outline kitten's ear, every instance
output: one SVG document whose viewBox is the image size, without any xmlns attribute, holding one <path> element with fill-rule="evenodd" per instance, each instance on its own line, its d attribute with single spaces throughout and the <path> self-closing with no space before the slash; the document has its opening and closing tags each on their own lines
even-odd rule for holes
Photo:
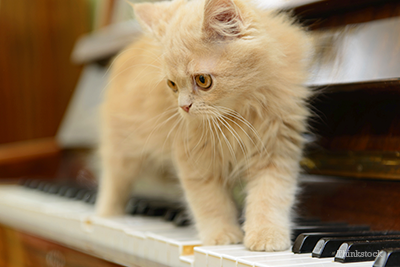
<svg viewBox="0 0 400 267">
<path fill-rule="evenodd" d="M 173 1 L 168 1 L 153 3 L 148 3 L 132 4 L 135 14 L 136 18 L 139 22 L 145 29 L 159 37 L 163 36 L 167 26 L 170 20 L 175 14 L 177 8 L 181 5 L 187 1 L 185 0 L 177 0 Z"/>
<path fill-rule="evenodd" d="M 236 38 L 240 37 L 244 35 L 246 29 L 244 19 L 242 15 L 241 7 L 241 3 L 237 3 L 233 0 L 206 0 L 204 8 L 203 31 L 207 38 L 222 38 L 231 37 Z"/>
</svg>

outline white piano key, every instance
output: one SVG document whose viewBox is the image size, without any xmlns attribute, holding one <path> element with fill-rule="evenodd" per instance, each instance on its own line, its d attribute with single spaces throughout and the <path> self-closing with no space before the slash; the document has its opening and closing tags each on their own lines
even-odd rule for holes
<svg viewBox="0 0 400 267">
<path fill-rule="evenodd" d="M 298 258 L 300 259 L 292 259 L 286 260 L 284 259 L 271 262 L 256 262 L 253 266 L 260 267 L 267 267 L 271 266 L 278 267 L 286 267 L 291 266 L 295 267 L 306 266 L 328 263 L 332 262 L 332 258 L 324 259 L 303 258 Z"/>
<path fill-rule="evenodd" d="M 193 267 L 194 263 L 194 255 L 189 255 L 191 256 L 180 256 L 180 263 L 179 267 Z"/>
<path fill-rule="evenodd" d="M 280 252 L 266 252 L 250 251 L 244 248 L 245 249 L 235 250 L 221 251 L 220 254 L 221 259 L 222 263 L 222 266 L 227 267 L 236 266 L 239 259 L 244 257 L 248 257 L 265 256 L 265 257 L 272 256 L 279 256 L 284 257 L 284 256 L 292 254 L 293 253 L 289 250 L 284 251 Z"/>
<path fill-rule="evenodd" d="M 160 263 L 168 264 L 170 263 L 170 259 L 169 246 L 171 242 L 176 241 L 184 241 L 197 240 L 197 234 L 196 230 L 192 227 L 185 228 L 175 227 L 177 228 L 169 232 L 160 234 L 160 233 L 156 234 L 152 233 L 148 234 L 154 239 L 154 250 L 156 250 L 155 256 L 154 260 Z"/>
<path fill-rule="evenodd" d="M 202 244 L 200 240 L 193 240 L 177 241 L 171 240 L 168 247 L 170 258 L 170 262 L 171 266 L 179 266 L 180 262 L 179 257 L 182 256 L 186 256 L 193 255 L 194 248 L 198 246 L 201 246 Z"/>
<path fill-rule="evenodd" d="M 263 267 L 290 267 L 310 266 L 321 267 L 371 267 L 373 262 L 353 263 L 344 264 L 333 262 L 332 258 L 324 259 L 311 258 L 308 254 L 294 254 L 289 251 L 279 252 L 250 252 L 242 245 L 218 246 L 201 246 L 201 242 L 198 240 L 196 231 L 193 227 L 179 228 L 158 218 L 152 218 L 140 216 L 123 216 L 111 218 L 102 218 L 94 216 L 94 206 L 81 201 L 77 201 L 17 186 L 0 186 L 0 221 L 4 223 L 68 245 L 81 250 L 89 250 L 98 255 L 115 260 L 125 265 L 156 266 L 160 263 L 167 266 L 195 266 L 204 267 L 208 266 Z"/>
<path fill-rule="evenodd" d="M 202 249 L 204 248 L 200 247 L 196 247 L 195 249 L 194 247 L 194 259 L 195 259 L 194 263 L 194 267 L 203 267 L 207 266 L 207 252 Z"/>
<path fill-rule="evenodd" d="M 194 252 L 196 260 L 195 261 L 195 265 L 199 266 L 213 266 L 216 264 L 221 267 L 221 259 L 219 251 L 229 250 L 227 251 L 236 250 L 243 250 L 246 248 L 242 245 L 228 245 L 226 246 L 209 246 L 197 247 Z M 198 258 L 201 263 L 196 263 Z"/>
</svg>

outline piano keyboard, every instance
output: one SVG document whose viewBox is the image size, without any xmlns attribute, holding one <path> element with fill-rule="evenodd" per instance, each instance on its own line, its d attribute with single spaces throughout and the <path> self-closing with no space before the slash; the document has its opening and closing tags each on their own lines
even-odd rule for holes
<svg viewBox="0 0 400 267">
<path fill-rule="evenodd" d="M 274 266 L 287 267 L 291 266 L 360 267 L 400 266 L 400 244 L 396 245 L 400 238 L 397 232 L 375 232 L 375 236 L 386 235 L 390 236 L 389 248 L 379 247 L 380 255 L 374 264 L 373 258 L 363 262 L 345 263 L 335 262 L 333 257 L 313 258 L 311 252 L 296 254 L 290 250 L 279 252 L 260 252 L 248 251 L 242 244 L 223 246 L 203 246 L 196 235 L 196 231 L 193 226 L 179 227 L 158 217 L 152 217 L 140 215 L 128 215 L 107 219 L 94 216 L 93 198 L 91 194 L 87 196 L 86 201 L 79 200 L 84 198 L 76 193 L 72 195 L 76 198 L 58 196 L 60 188 L 52 190 L 47 183 L 47 189 L 39 188 L 54 194 L 40 191 L 17 185 L 6 185 L 0 186 L 0 222 L 13 227 L 48 239 L 122 265 L 194 267 L 242 267 L 246 266 L 269 267 Z M 338 229 L 342 229 L 344 224 L 328 224 L 320 229 L 329 229 L 338 225 Z M 344 252 L 354 244 L 348 242 L 342 244 L 339 249 Z M 294 251 L 301 252 L 304 242 L 300 243 L 296 240 Z M 310 226 L 305 226 L 303 221 L 299 229 L 319 229 Z M 349 231 L 366 231 L 365 227 L 357 228 L 352 227 Z M 313 245 L 318 241 L 315 236 Z"/>
</svg>

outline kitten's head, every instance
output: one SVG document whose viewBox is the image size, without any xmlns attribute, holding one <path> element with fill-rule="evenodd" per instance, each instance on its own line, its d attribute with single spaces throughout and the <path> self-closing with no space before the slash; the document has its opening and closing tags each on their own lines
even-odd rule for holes
<svg viewBox="0 0 400 267">
<path fill-rule="evenodd" d="M 248 100 L 257 98 L 256 89 L 272 80 L 268 73 L 274 73 L 275 64 L 273 57 L 283 56 L 275 39 L 265 34 L 264 24 L 260 22 L 260 13 L 250 4 L 241 0 L 196 0 L 187 2 L 186 0 L 175 0 L 170 2 L 134 4 L 136 17 L 141 24 L 146 29 L 162 44 L 163 50 L 162 60 L 165 77 L 165 82 L 169 87 L 172 94 L 176 95 L 180 113 L 187 118 L 189 114 L 196 117 L 209 116 L 218 116 L 217 112 L 224 113 L 232 109 L 236 110 Z"/>
</svg>

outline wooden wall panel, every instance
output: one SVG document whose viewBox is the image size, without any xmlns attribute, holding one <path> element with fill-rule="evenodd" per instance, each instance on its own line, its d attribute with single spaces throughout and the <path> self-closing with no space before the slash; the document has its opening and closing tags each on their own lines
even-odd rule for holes
<svg viewBox="0 0 400 267">
<path fill-rule="evenodd" d="M 0 224 L 0 267 L 37 267 L 42 266 L 61 267 L 117 267 L 122 266 L 66 247 L 65 247 L 50 241 L 28 234 L 16 230 Z"/>
<path fill-rule="evenodd" d="M 16 0 L 14 1 L 1 1 L 0 14 L 0 143 L 54 136 L 78 79 L 80 67 L 70 64 L 70 55 L 76 39 L 83 34 L 88 32 L 90 23 L 89 0 L 70 0 L 66 1 L 50 0 Z"/>
</svg>

